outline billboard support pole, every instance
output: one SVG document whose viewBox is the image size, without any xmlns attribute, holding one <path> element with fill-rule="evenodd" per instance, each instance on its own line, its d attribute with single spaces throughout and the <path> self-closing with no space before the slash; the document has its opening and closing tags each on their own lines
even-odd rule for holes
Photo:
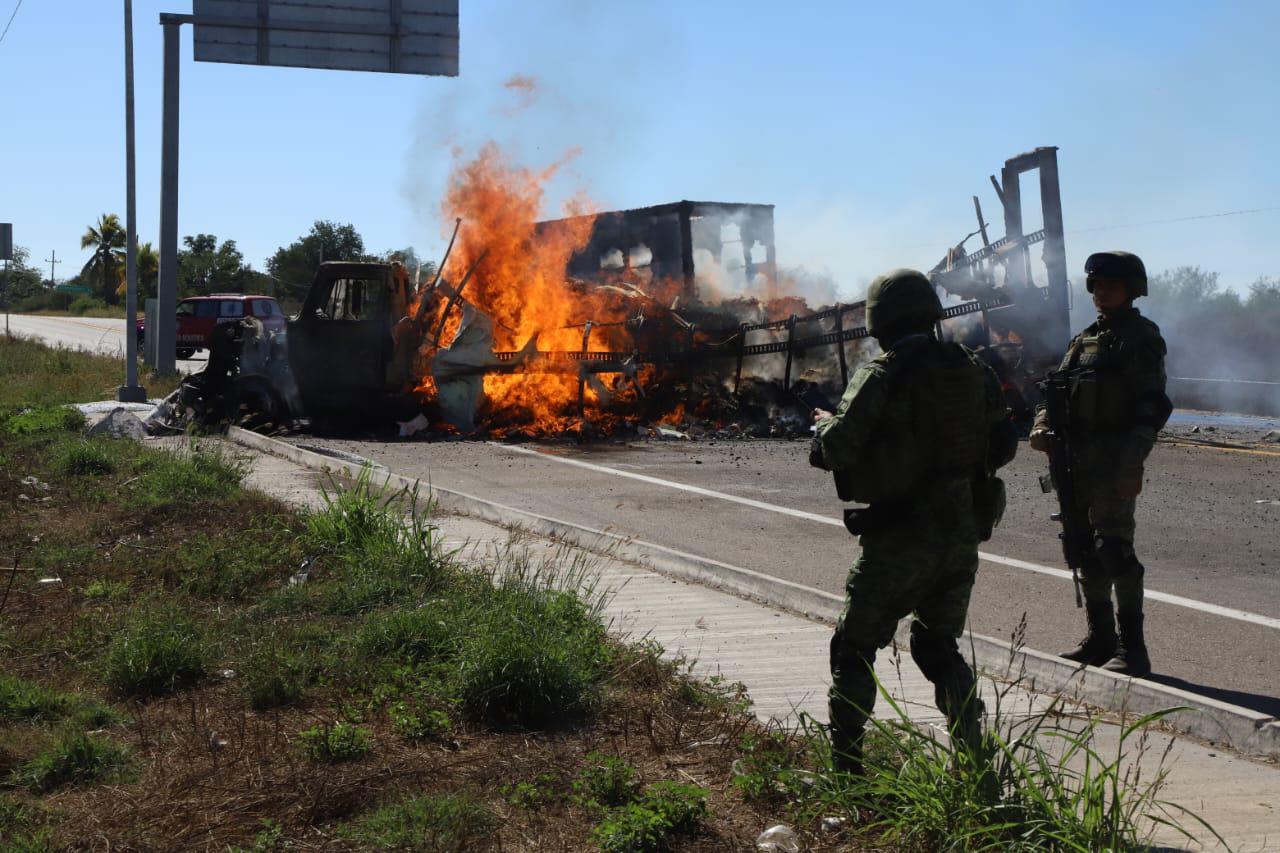
<svg viewBox="0 0 1280 853">
<path fill-rule="evenodd" d="M 157 313 L 155 333 L 156 372 L 161 375 L 170 375 L 176 372 L 176 294 L 178 222 L 180 47 L 181 25 L 192 20 L 192 16 L 162 13 L 159 18 L 163 28 L 163 94 L 159 272 Z"/>
<path fill-rule="evenodd" d="M 124 402 L 146 402 L 146 389 L 138 385 L 136 316 L 137 310 L 136 173 L 133 52 L 132 0 L 124 0 L 126 167 L 126 275 L 125 340 L 125 384 L 117 388 L 117 400 Z"/>
</svg>

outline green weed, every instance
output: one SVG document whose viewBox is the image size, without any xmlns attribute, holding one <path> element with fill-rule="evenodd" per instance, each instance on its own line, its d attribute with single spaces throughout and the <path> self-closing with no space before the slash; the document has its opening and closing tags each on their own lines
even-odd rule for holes
<svg viewBox="0 0 1280 853">
<path fill-rule="evenodd" d="M 422 853 L 460 853 L 483 846 L 497 823 L 497 818 L 482 802 L 467 794 L 443 794 L 418 797 L 378 809 L 343 828 L 342 835 L 370 849 L 392 849 Z"/>
<path fill-rule="evenodd" d="M 3 840 L 5 853 L 51 853 L 54 849 L 51 830 L 43 825 L 47 820 L 47 815 L 39 808 L 7 796 L 1 796 L 0 801 L 0 836 Z"/>
<path fill-rule="evenodd" d="M 243 465 L 228 458 L 219 451 L 205 447 L 193 442 L 188 452 L 182 453 L 159 452 L 146 454 L 138 460 L 138 479 L 133 485 L 131 501 L 140 509 L 149 510 L 169 508 L 183 509 L 228 499 L 237 493 L 247 470 Z"/>
<path fill-rule="evenodd" d="M 819 775 L 798 810 L 813 820 L 820 814 L 843 813 L 883 839 L 904 848 L 946 851 L 1005 850 L 1141 850 L 1157 824 L 1168 826 L 1193 839 L 1180 821 L 1189 820 L 1221 840 L 1208 824 L 1189 811 L 1158 798 L 1166 772 L 1161 766 L 1149 780 L 1139 777 L 1137 760 L 1147 748 L 1145 730 L 1171 711 L 1142 716 L 1121 726 L 1114 754 L 1104 757 L 1096 746 L 1103 721 L 1093 717 L 1082 723 L 1065 714 L 1059 701 L 1042 711 L 1010 716 L 1002 706 L 1010 687 L 999 691 L 981 743 L 974 749 L 931 729 L 913 726 L 905 710 L 881 685 L 880 695 L 893 709 L 892 717 L 871 721 L 862 777 L 831 773 Z M 825 726 L 806 717 L 803 721 L 809 739 L 822 763 L 829 764 L 830 749 Z"/>
<path fill-rule="evenodd" d="M 268 647 L 258 649 L 245 665 L 242 673 L 244 690 L 251 708 L 256 711 L 264 711 L 274 708 L 290 706 L 299 702 L 314 676 L 314 663 L 308 656 L 286 649 Z"/>
<path fill-rule="evenodd" d="M 402 737 L 409 741 L 438 740 L 449 734 L 453 724 L 446 712 L 438 709 L 421 707 L 411 702 L 399 702 L 392 705 L 389 712 L 394 729 Z"/>
<path fill-rule="evenodd" d="M 506 802 L 513 806 L 528 810 L 535 810 L 551 804 L 563 802 L 566 798 L 559 786 L 559 781 L 555 775 L 545 772 L 539 774 L 532 780 L 524 781 L 503 787 L 501 792 Z"/>
<path fill-rule="evenodd" d="M 210 662 L 210 653 L 201 631 L 190 617 L 176 607 L 162 607 L 140 611 L 120 628 L 104 657 L 105 680 L 110 688 L 123 696 L 142 697 L 160 695 L 189 687 L 206 675 Z"/>
<path fill-rule="evenodd" d="M 53 462 L 55 469 L 68 476 L 97 476 L 115 473 L 117 465 L 111 454 L 103 447 L 101 442 L 90 440 L 77 440 L 63 444 L 54 455 Z"/>
<path fill-rule="evenodd" d="M 406 490 L 388 491 L 374 486 L 371 469 L 365 468 L 350 488 L 324 491 L 325 509 L 306 515 L 305 547 L 311 552 L 331 555 L 336 572 L 319 583 L 316 591 L 306 590 L 290 594 L 296 600 L 318 603 L 322 610 L 337 614 L 356 614 L 423 595 L 441 586 L 451 568 L 448 555 L 443 551 L 433 526 L 428 521 L 430 506 L 420 506 L 415 494 Z"/>
<path fill-rule="evenodd" d="M 237 533 L 234 537 L 198 533 L 185 542 L 180 553 L 174 556 L 176 573 L 183 578 L 182 585 L 185 591 L 198 597 L 245 601 L 261 595 L 272 581 L 280 575 L 282 566 L 296 566 L 303 557 L 291 531 L 281 525 L 263 524 Z"/>
<path fill-rule="evenodd" d="M 67 731 L 60 735 L 47 747 L 15 771 L 14 781 L 39 792 L 46 792 L 70 785 L 80 785 L 117 778 L 128 768 L 128 754 L 124 747 L 105 737 L 77 731 Z"/>
<path fill-rule="evenodd" d="M 51 722 L 71 719 L 84 728 L 100 728 L 118 721 L 118 714 L 112 709 L 92 699 L 86 697 L 55 691 L 33 682 L 8 673 L 0 673 L 0 719 L 26 723 Z"/>
<path fill-rule="evenodd" d="M 93 600 L 120 601 L 128 597 L 130 590 L 129 585 L 121 581 L 99 579 L 90 582 L 81 589 L 81 594 L 86 598 Z"/>
<path fill-rule="evenodd" d="M 602 819 L 593 832 L 592 839 L 605 853 L 646 853 L 668 849 L 671 836 L 693 832 L 707 817 L 706 797 L 708 792 L 700 787 L 672 782 L 658 782 L 651 786 L 639 800 L 632 802 L 610 812 Z"/>
<path fill-rule="evenodd" d="M 85 416 L 77 409 L 65 406 L 43 406 L 24 410 L 7 419 L 5 426 L 8 433 L 18 436 L 80 431 L 85 425 Z"/>
<path fill-rule="evenodd" d="M 51 690 L 34 682 L 6 673 L 0 673 L 0 719 L 30 722 L 62 719 L 69 714 L 75 705 L 74 697 Z"/>
<path fill-rule="evenodd" d="M 586 764 L 580 771 L 572 786 L 574 799 L 582 804 L 606 807 L 616 807 L 632 802 L 639 794 L 640 787 L 635 769 L 619 756 L 593 752 L 585 757 Z"/>
<path fill-rule="evenodd" d="M 396 610 L 374 616 L 361 628 L 357 638 L 356 649 L 361 656 L 372 658 L 390 656 L 413 662 L 428 662 L 441 659 L 456 653 L 461 637 L 467 630 L 467 614 L 458 612 L 462 609 L 457 594 L 447 597 L 437 598 L 416 609 L 408 610 Z"/>
<path fill-rule="evenodd" d="M 491 589 L 482 592 L 475 611 L 477 622 L 458 654 L 457 691 L 466 711 L 493 724 L 526 727 L 561 726 L 592 711 L 599 699 L 599 687 L 611 663 L 610 652 L 598 614 L 598 601 L 591 601 L 591 594 L 574 591 L 581 583 L 581 572 L 562 568 L 558 575 L 553 560 L 534 567 L 526 554 L 511 552 L 502 555 Z"/>
<path fill-rule="evenodd" d="M 304 753 L 311 760 L 318 763 L 332 764 L 353 761 L 366 755 L 373 749 L 368 731 L 358 726 L 340 721 L 332 724 L 322 724 L 300 732 L 298 736 Z"/>
</svg>

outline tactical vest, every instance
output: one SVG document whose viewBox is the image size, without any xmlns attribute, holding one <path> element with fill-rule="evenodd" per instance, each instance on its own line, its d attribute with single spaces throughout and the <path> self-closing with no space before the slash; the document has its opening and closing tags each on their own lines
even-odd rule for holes
<svg viewBox="0 0 1280 853">
<path fill-rule="evenodd" d="M 1078 433 L 1110 432 L 1131 428 L 1135 418 L 1135 398 L 1123 373 L 1124 360 L 1132 355 L 1127 351 L 1125 336 L 1114 328 L 1098 329 L 1091 325 L 1069 345 L 1066 361 L 1067 368 L 1081 371 L 1072 388 L 1070 399 L 1071 429 Z"/>
<path fill-rule="evenodd" d="M 930 340 L 901 352 L 892 351 L 879 358 L 886 368 L 887 403 L 874 435 L 854 466 L 837 473 L 837 486 L 842 500 L 876 504 L 902 501 L 930 482 L 973 478 L 982 473 L 988 432 L 985 407 L 984 368 L 959 344 Z"/>
</svg>

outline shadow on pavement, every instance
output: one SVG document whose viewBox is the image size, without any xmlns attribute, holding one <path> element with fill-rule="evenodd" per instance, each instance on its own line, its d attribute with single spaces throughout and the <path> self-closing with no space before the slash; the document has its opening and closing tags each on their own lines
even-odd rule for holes
<svg viewBox="0 0 1280 853">
<path fill-rule="evenodd" d="M 1151 674 L 1146 680 L 1186 691 L 1209 698 L 1243 707 L 1265 714 L 1280 717 L 1280 697 L 1212 687 L 1187 681 L 1170 675 Z"/>
</svg>

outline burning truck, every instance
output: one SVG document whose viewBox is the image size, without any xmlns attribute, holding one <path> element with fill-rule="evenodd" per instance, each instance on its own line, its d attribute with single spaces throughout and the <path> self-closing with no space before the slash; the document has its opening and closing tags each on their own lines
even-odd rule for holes
<svg viewBox="0 0 1280 853">
<path fill-rule="evenodd" d="M 777 267 L 772 205 L 684 201 L 631 210 L 593 213 L 582 201 L 560 220 L 538 221 L 545 173 L 513 168 L 491 147 L 454 175 L 443 208 L 457 219 L 454 234 L 434 280 L 420 283 L 400 264 L 328 262 L 320 266 L 301 310 L 288 324 L 288 364 L 298 403 L 277 422 L 303 413 L 317 429 L 401 423 L 402 433 L 419 430 L 497 436 L 609 435 L 645 427 L 696 426 L 723 436 L 797 434 L 807 431 L 808 409 L 837 399 L 852 370 L 875 351 L 863 323 L 863 302 L 810 306 Z M 975 195 L 976 229 L 947 252 L 929 273 L 948 304 L 937 334 L 980 349 L 997 369 L 1016 412 L 1030 412 L 1036 379 L 1057 362 L 1068 340 L 1068 287 L 1055 148 L 1039 148 L 1006 161 L 1000 177 L 990 176 L 1004 219 L 1004 235 L 992 239 Z M 1029 172 L 1038 173 L 1041 227 L 1027 233 L 1019 185 Z"/>
</svg>

